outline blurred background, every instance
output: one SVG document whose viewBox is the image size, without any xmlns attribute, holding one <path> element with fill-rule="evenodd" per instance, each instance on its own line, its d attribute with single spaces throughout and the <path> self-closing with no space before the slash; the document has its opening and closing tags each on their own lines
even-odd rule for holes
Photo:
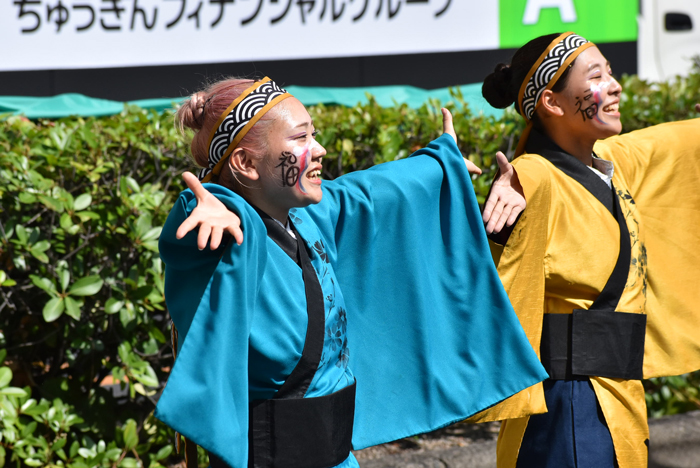
<svg viewBox="0 0 700 468">
<path fill-rule="evenodd" d="M 0 95 L 39 96 L 73 93 L 121 101 L 185 96 L 199 89 L 204 82 L 226 76 L 270 76 L 284 86 L 360 87 L 390 85 L 409 85 L 429 89 L 479 82 L 500 62 L 507 62 L 518 47 L 540 34 L 572 30 L 598 44 L 617 74 L 628 73 L 656 81 L 689 72 L 692 57 L 700 52 L 700 2 L 691 0 L 134 0 L 9 0 L 0 3 L 0 39 L 4 45 L 0 54 Z"/>
<path fill-rule="evenodd" d="M 480 96 L 481 81 L 500 62 L 508 62 L 516 49 L 535 36 L 572 30 L 598 44 L 623 86 L 620 104 L 624 132 L 700 115 L 694 108 L 700 99 L 700 0 L 0 0 L 0 313 L 0 466 L 62 466 L 74 468 L 184 468 L 183 453 L 177 454 L 174 432 L 152 416 L 173 364 L 170 320 L 164 297 L 164 274 L 157 243 L 167 214 L 183 188 L 181 173 L 192 168 L 188 142 L 173 126 L 172 106 L 207 83 L 228 76 L 270 76 L 305 104 L 320 132 L 316 138 L 327 150 L 322 172 L 325 179 L 407 156 L 442 133 L 440 106 L 452 111 L 460 152 L 485 171 L 472 181 L 479 202 L 483 203 L 497 169 L 494 153 L 500 150 L 511 156 L 524 125 L 513 109 L 493 110 Z M 648 417 L 657 418 L 700 409 L 700 372 L 645 380 Z M 497 430 L 469 430 L 459 427 L 453 441 L 465 445 L 474 434 L 493 439 Z M 199 449 L 196 464 L 207 467 L 207 454 Z M 444 433 L 426 438 L 445 441 Z"/>
</svg>

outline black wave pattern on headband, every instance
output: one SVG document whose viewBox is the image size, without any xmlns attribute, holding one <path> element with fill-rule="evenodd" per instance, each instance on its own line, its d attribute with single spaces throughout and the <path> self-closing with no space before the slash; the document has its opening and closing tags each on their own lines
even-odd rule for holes
<svg viewBox="0 0 700 468">
<path fill-rule="evenodd" d="M 572 33 L 552 48 L 528 82 L 523 95 L 521 108 L 525 116 L 528 120 L 532 119 L 537 103 L 542 93 L 566 60 L 577 49 L 588 41 L 582 37 Z"/>
<path fill-rule="evenodd" d="M 280 87 L 272 81 L 268 81 L 257 88 L 245 97 L 231 110 L 218 127 L 209 145 L 208 160 L 208 167 L 201 169 L 198 175 L 200 181 L 210 173 L 225 154 L 230 145 L 238 135 L 260 110 L 277 97 L 286 93 L 286 90 Z"/>
</svg>

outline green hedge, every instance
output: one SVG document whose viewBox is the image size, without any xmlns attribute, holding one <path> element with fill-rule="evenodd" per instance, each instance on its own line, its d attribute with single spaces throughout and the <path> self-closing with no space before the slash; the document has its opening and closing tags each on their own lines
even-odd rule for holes
<svg viewBox="0 0 700 468">
<path fill-rule="evenodd" d="M 0 220 L 0 466 L 157 467 L 175 464 L 181 459 L 172 450 L 173 433 L 153 417 L 154 399 L 163 386 L 173 361 L 169 343 L 169 320 L 163 297 L 163 268 L 157 253 L 157 236 L 172 204 L 183 185 L 178 175 L 188 167 L 187 148 L 173 129 L 173 116 L 128 106 L 119 116 L 31 121 L 16 116 L 0 120 L 0 197 L 3 205 Z M 405 156 L 441 134 L 440 102 L 429 102 L 418 110 L 406 107 L 382 108 L 373 101 L 353 108 L 316 106 L 309 108 L 328 154 L 323 169 L 327 178 Z M 495 151 L 513 152 L 522 124 L 521 119 L 510 110 L 500 119 L 472 115 L 457 93 L 450 104 L 462 152 L 485 170 L 474 182 L 478 197 L 482 202 L 495 169 Z M 650 85 L 630 76 L 623 80 L 622 114 L 626 131 L 660 122 L 696 116 L 691 106 L 700 100 L 700 74 L 668 84 Z M 700 407 L 699 374 L 647 381 L 650 414 L 657 416 Z"/>
</svg>

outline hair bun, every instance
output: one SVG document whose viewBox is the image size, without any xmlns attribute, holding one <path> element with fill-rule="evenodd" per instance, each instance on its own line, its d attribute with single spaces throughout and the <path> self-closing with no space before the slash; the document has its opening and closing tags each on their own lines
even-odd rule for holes
<svg viewBox="0 0 700 468">
<path fill-rule="evenodd" d="M 494 107 L 499 108 L 505 108 L 514 103 L 516 98 L 512 85 L 513 77 L 513 72 L 510 66 L 500 62 L 496 67 L 493 73 L 487 76 L 482 86 L 482 94 L 487 101 Z"/>
<path fill-rule="evenodd" d="M 206 99 L 206 94 L 203 92 L 198 92 L 191 95 L 190 99 L 183 104 L 178 113 L 181 128 L 186 127 L 195 130 L 201 130 L 203 123 L 203 116 Z"/>
</svg>

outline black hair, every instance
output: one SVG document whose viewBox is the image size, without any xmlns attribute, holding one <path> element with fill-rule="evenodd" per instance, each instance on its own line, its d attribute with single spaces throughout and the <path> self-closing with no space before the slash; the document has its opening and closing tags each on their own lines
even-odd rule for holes
<svg viewBox="0 0 700 468">
<path fill-rule="evenodd" d="M 528 72 L 553 40 L 562 34 L 555 33 L 538 37 L 530 41 L 523 46 L 514 54 L 510 65 L 499 63 L 493 72 L 486 77 L 482 86 L 482 94 L 489 104 L 496 108 L 505 108 L 514 103 L 520 112 L 520 105 L 517 101 L 520 88 Z M 571 65 L 561 76 L 552 90 L 558 92 L 565 89 Z"/>
</svg>

